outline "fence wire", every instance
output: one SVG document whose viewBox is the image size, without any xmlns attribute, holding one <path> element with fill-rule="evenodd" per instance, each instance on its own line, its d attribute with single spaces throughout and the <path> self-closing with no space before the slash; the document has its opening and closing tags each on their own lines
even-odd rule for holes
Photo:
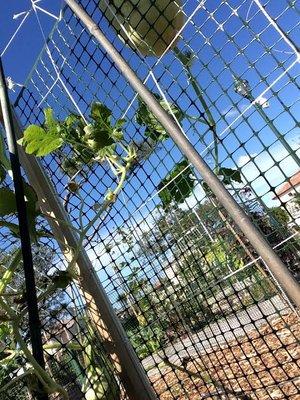
<svg viewBox="0 0 300 400">
<path fill-rule="evenodd" d="M 159 399 L 298 399 L 299 375 L 299 318 L 267 266 L 255 252 L 248 240 L 153 116 L 95 40 L 67 6 L 54 27 L 15 104 L 16 110 L 23 125 L 44 123 L 44 109 L 51 107 L 57 119 L 62 120 L 72 112 L 82 115 L 88 122 L 91 104 L 97 100 L 111 111 L 113 122 L 124 118 L 124 141 L 134 143 L 138 156 L 128 175 L 122 191 L 107 214 L 87 231 L 83 245 Z M 152 1 L 107 1 L 81 0 L 81 4 L 163 106 L 174 118 L 190 141 L 223 182 L 294 275 L 299 280 L 299 223 L 300 219 L 299 122 L 299 3 L 295 1 L 188 0 L 184 2 Z M 121 399 L 128 398 L 100 337 L 91 336 L 85 303 L 75 283 L 70 283 L 66 288 L 58 290 L 40 305 L 47 370 L 67 391 L 70 399 L 88 399 L 93 390 L 96 399 Z M 72 157 L 70 148 L 66 147 L 42 159 L 43 166 L 56 189 L 75 228 L 88 225 L 97 212 L 108 189 L 116 186 L 116 179 L 106 162 L 65 172 L 64 161 Z M 38 292 L 42 293 L 47 281 L 52 282 L 56 272 L 68 267 L 55 239 L 43 238 L 34 248 Z M 32 382 L 22 375 L 27 367 L 23 356 L 12 361 L 7 371 L 0 365 L 2 388 L 17 377 L 18 386 L 0 392 L 4 399 L 27 399 L 32 395 Z M 19 243 L 6 228 L 1 228 L 1 269 L 5 269 Z M 92 372 L 85 366 L 85 357 L 90 357 L 90 344 L 98 367 Z M 23 276 L 20 272 L 10 286 L 13 291 L 21 292 Z M 8 349 L 12 340 L 9 332 L 1 335 L 1 343 Z M 133 31 L 146 35 L 150 48 Z M 28 342 L 26 317 L 22 334 Z M 76 192 L 70 190 L 70 181 L 80 187 Z M 39 225 L 49 228 L 42 218 Z M 100 384 L 95 387 L 93 375 Z"/>
</svg>

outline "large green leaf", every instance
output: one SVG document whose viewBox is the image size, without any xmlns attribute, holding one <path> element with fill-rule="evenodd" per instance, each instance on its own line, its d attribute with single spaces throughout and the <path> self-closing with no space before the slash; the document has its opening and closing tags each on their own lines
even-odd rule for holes
<svg viewBox="0 0 300 400">
<path fill-rule="evenodd" d="M 159 192 L 159 196 L 162 202 L 163 207 L 166 208 L 173 202 L 180 203 L 184 202 L 186 198 L 190 195 L 194 187 L 195 182 L 193 176 L 193 172 L 187 160 L 184 160 L 175 165 L 175 166 L 171 172 L 162 180 L 158 186 L 158 189 L 163 189 Z"/>
<path fill-rule="evenodd" d="M 11 234 L 16 237 L 19 237 L 20 233 L 19 226 L 18 224 L 13 223 L 3 220 L 0 219 L 0 227 L 5 227 L 10 230 Z M 35 240 L 36 240 L 36 238 L 48 237 L 52 237 L 50 233 L 45 231 L 42 229 L 36 231 L 35 226 L 34 224 L 33 229 L 30 225 L 30 221 L 29 220 L 30 234 L 32 239 Z"/>
<path fill-rule="evenodd" d="M 4 216 L 16 213 L 16 204 L 15 195 L 13 191 L 7 188 L 0 188 L 0 216 Z"/>
<path fill-rule="evenodd" d="M 34 190 L 30 185 L 23 181 L 24 187 L 24 192 L 26 200 L 26 204 L 28 223 L 30 235 L 34 241 L 37 239 L 36 226 L 36 219 L 40 212 L 38 206 L 38 199 L 36 194 Z M 4 217 L 5 216 L 17 213 L 17 209 L 15 196 L 14 192 L 7 188 L 0 188 L 0 216 Z M 10 229 L 13 235 L 19 235 L 19 226 L 13 223 L 3 220 L 0 221 L 0 226 L 4 226 Z"/>
<path fill-rule="evenodd" d="M 86 126 L 84 130 L 86 135 L 85 134 L 86 144 L 96 152 L 104 148 L 113 144 L 114 144 L 114 139 L 110 136 L 110 132 L 106 128 L 106 127 L 99 124 L 97 125 L 90 124 Z"/>
<path fill-rule="evenodd" d="M 141 125 L 146 127 L 145 136 L 155 141 L 161 141 L 167 139 L 169 136 L 164 128 L 157 119 L 144 102 L 139 98 L 139 105 L 136 118 L 137 123 Z M 170 115 L 174 115 L 180 123 L 183 118 L 183 114 L 180 108 L 170 102 L 167 102 L 161 97 L 157 94 L 154 95 L 161 105 Z"/>
<path fill-rule="evenodd" d="M 217 172 L 217 175 L 222 176 L 222 182 L 226 185 L 231 184 L 234 180 L 234 182 L 241 183 L 242 181 L 241 174 L 239 170 L 224 167 L 220 167 Z"/>
<path fill-rule="evenodd" d="M 103 104 L 99 102 L 93 102 L 91 106 L 91 117 L 95 122 L 110 126 L 110 120 L 112 113 L 110 109 L 106 106 Z"/>
<path fill-rule="evenodd" d="M 6 171 L 10 169 L 10 163 L 8 158 L 7 157 L 5 149 L 5 147 L 6 149 L 4 140 L 1 130 L 0 132 L 0 164 Z"/>
<path fill-rule="evenodd" d="M 98 157 L 101 159 L 105 158 L 105 156 L 113 154 L 115 151 L 115 147 L 116 141 L 119 141 L 123 139 L 123 134 L 122 129 L 125 122 L 125 119 L 120 119 L 112 126 L 111 118 L 112 112 L 103 104 L 98 102 L 94 102 L 91 107 L 91 117 L 93 120 L 93 122 L 84 128 L 85 134 L 84 138 L 87 144 L 93 151 L 97 153 Z"/>
<path fill-rule="evenodd" d="M 18 141 L 18 143 L 24 146 L 25 150 L 28 154 L 34 154 L 37 156 L 45 156 L 62 146 L 63 140 L 60 136 L 58 132 L 46 132 L 43 128 L 36 125 L 31 125 L 25 130 L 23 138 Z"/>
<path fill-rule="evenodd" d="M 2 165 L 0 163 L 0 183 L 2 183 L 5 179 L 6 175 L 6 171 Z"/>
</svg>

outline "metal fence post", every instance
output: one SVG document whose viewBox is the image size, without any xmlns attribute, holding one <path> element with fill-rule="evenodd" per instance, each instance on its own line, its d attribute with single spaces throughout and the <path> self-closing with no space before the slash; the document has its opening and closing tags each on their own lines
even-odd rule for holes
<svg viewBox="0 0 300 400">
<path fill-rule="evenodd" d="M 43 348 L 41 332 L 41 325 L 39 317 L 39 313 L 36 289 L 30 234 L 25 198 L 24 188 L 14 127 L 5 78 L 1 57 L 0 58 L 0 100 L 3 120 L 3 124 L 5 129 L 7 140 L 15 192 L 15 197 L 19 227 L 22 255 L 26 294 L 26 301 L 28 309 L 29 330 L 33 356 L 41 367 L 45 370 L 45 362 L 43 352 Z M 41 381 L 39 384 L 39 392 L 35 393 L 38 400 L 47 400 L 49 395 L 44 391 Z"/>
<path fill-rule="evenodd" d="M 87 303 L 91 318 L 96 328 L 103 339 L 106 350 L 111 354 L 115 367 L 126 390 L 126 393 L 131 400 L 155 400 L 157 397 L 139 360 L 105 292 L 89 258 L 85 250 L 82 248 L 77 259 L 77 263 L 80 273 L 80 288 L 84 298 Z M 54 236 L 58 238 L 62 250 L 67 260 L 71 261 L 73 254 L 68 249 L 77 247 L 77 236 L 69 225 L 70 221 L 66 212 L 52 184 L 43 169 L 39 161 L 36 157 L 28 155 L 21 149 L 19 151 L 21 164 L 25 171 L 30 183 L 34 188 L 38 196 L 41 208 L 44 213 L 53 216 L 47 220 L 52 229 Z M 14 117 L 14 124 L 16 135 L 19 139 L 22 135 L 22 129 L 15 114 Z M 66 243 L 66 247 L 61 243 Z"/>
<path fill-rule="evenodd" d="M 146 87 L 121 55 L 101 31 L 98 26 L 80 5 L 74 0 L 65 0 L 66 3 L 78 18 L 95 38 L 111 58 L 124 76 L 129 82 L 163 126 L 182 152 L 189 160 L 201 175 L 204 180 L 238 226 L 248 238 L 253 247 L 266 263 L 277 280 L 289 298 L 296 306 L 300 307 L 300 286 L 289 271 L 287 267 L 265 239 L 236 201 L 194 148 L 171 117 L 161 106 L 153 95 Z"/>
</svg>

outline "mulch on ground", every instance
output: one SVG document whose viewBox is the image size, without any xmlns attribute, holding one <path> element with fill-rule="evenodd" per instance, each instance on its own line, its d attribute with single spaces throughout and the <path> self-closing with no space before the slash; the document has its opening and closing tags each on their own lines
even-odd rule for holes
<svg viewBox="0 0 300 400">
<path fill-rule="evenodd" d="M 238 396 L 222 396 L 214 383 L 206 383 L 209 375 L 210 380 L 216 381 L 224 387 L 247 395 L 249 399 L 267 400 L 272 399 L 281 399 L 300 400 L 299 388 L 300 384 L 300 324 L 299 317 L 294 312 L 286 315 L 270 318 L 268 322 L 250 331 L 245 335 L 208 351 L 199 358 L 186 360 L 178 360 L 175 364 L 180 365 L 185 361 L 184 367 L 192 372 L 201 373 L 204 378 L 192 377 L 188 374 L 167 366 L 160 367 L 160 374 L 149 375 L 160 400 L 187 400 L 206 399 L 210 400 L 234 398 Z"/>
</svg>

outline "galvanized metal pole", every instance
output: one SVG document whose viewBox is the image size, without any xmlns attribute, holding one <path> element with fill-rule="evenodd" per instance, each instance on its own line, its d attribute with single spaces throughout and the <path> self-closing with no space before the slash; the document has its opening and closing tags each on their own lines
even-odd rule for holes
<svg viewBox="0 0 300 400">
<path fill-rule="evenodd" d="M 68 5 L 77 17 L 86 27 L 108 54 L 124 76 L 147 105 L 177 145 L 201 175 L 204 180 L 221 203 L 231 216 L 237 225 L 247 237 L 254 248 L 266 263 L 289 298 L 296 306 L 300 307 L 300 286 L 276 253 L 265 239 L 246 214 L 217 177 L 194 148 L 168 113 L 162 108 L 153 95 L 145 86 L 118 51 L 109 41 L 101 31 L 98 26 L 80 5 L 74 0 L 64 0 Z"/>
<path fill-rule="evenodd" d="M 0 99 L 3 122 L 6 134 L 9 152 L 10 160 L 15 192 L 16 205 L 20 236 L 26 292 L 26 301 L 28 309 L 29 329 L 33 356 L 41 367 L 45 370 L 45 363 L 43 353 L 43 349 L 37 297 L 31 245 L 30 235 L 25 198 L 23 181 L 20 166 L 17 146 L 7 88 L 1 57 L 0 58 Z M 40 382 L 39 393 L 35 393 L 38 400 L 47 400 L 48 396 Z"/>
<path fill-rule="evenodd" d="M 85 300 L 95 328 L 102 337 L 103 343 L 105 348 L 111 355 L 122 382 L 126 390 L 127 396 L 132 400 L 155 400 L 157 397 L 139 360 L 104 290 L 92 264 L 84 248 L 82 248 L 77 259 L 77 264 L 80 274 L 80 288 Z M 71 226 L 70 220 L 59 198 L 55 189 L 46 174 L 38 159 L 25 153 L 21 147 L 19 153 L 22 166 L 30 183 L 34 188 L 38 196 L 41 208 L 44 214 L 49 216 L 48 222 L 52 229 L 54 235 L 59 241 L 62 251 L 69 262 L 73 258 L 73 254 L 69 249 L 76 249 L 78 246 L 78 238 Z M 17 138 L 22 137 L 22 130 L 16 115 L 13 115 L 14 127 Z"/>
</svg>

